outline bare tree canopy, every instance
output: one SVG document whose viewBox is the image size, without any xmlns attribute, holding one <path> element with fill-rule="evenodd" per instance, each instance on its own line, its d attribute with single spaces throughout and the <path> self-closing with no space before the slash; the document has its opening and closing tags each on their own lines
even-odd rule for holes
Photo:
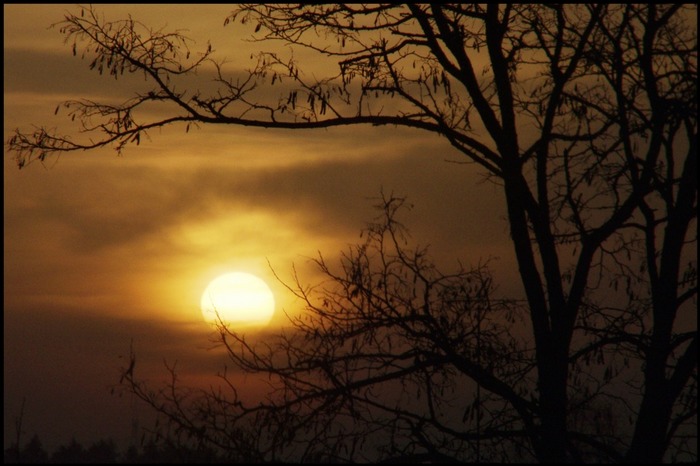
<svg viewBox="0 0 700 466">
<path fill-rule="evenodd" d="M 370 446 L 380 459 L 492 460 L 657 462 L 697 458 L 697 6 L 679 4 L 511 4 L 237 5 L 225 25 L 252 24 L 261 47 L 277 41 L 333 61 L 337 66 L 323 78 L 305 74 L 305 64 L 280 54 L 260 52 L 247 72 L 230 74 L 208 46 L 199 51 L 179 32 L 154 31 L 132 19 L 107 23 L 94 8 L 82 7 L 58 25 L 68 45 L 100 74 L 144 76 L 148 87 L 116 105 L 82 100 L 62 104 L 86 135 L 78 140 L 40 127 L 31 132 L 18 131 L 6 142 L 21 167 L 54 154 L 112 145 L 119 152 L 159 126 L 214 124 L 300 130 L 366 124 L 410 127 L 440 135 L 504 189 L 513 250 L 525 294 L 521 300 L 495 299 L 488 269 L 482 266 L 449 274 L 438 272 L 422 249 L 406 249 L 395 215 L 402 199 L 389 196 L 380 205 L 384 220 L 369 227 L 367 241 L 343 257 L 339 273 L 320 258 L 317 264 L 336 287 L 309 293 L 300 281 L 291 288 L 306 305 L 309 319 L 294 321 L 290 331 L 268 348 L 251 347 L 241 335 L 222 327 L 220 335 L 235 368 L 271 375 L 278 385 L 267 404 L 251 407 L 236 398 L 236 391 L 203 393 L 186 413 L 177 391 L 153 393 L 125 372 L 126 386 L 168 416 L 175 426 L 200 441 L 226 449 L 255 452 L 256 459 L 363 460 Z M 188 87 L 190 75 L 213 69 L 215 82 L 200 88 Z M 523 340 L 515 329 L 527 329 Z"/>
</svg>

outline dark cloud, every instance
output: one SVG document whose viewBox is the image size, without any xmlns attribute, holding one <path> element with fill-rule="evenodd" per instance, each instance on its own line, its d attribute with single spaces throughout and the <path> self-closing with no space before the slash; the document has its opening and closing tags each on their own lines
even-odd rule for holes
<svg viewBox="0 0 700 466">
<path fill-rule="evenodd" d="M 416 210 L 407 214 L 409 228 L 414 229 L 423 242 L 435 242 L 454 250 L 466 243 L 476 244 L 487 253 L 488 244 L 504 237 L 503 225 L 497 218 L 504 210 L 504 203 L 491 184 L 479 184 L 473 167 L 448 163 L 440 153 L 432 152 L 441 149 L 440 145 L 416 149 L 399 156 L 374 153 L 371 147 L 360 147 L 369 156 L 352 159 L 326 157 L 318 162 L 277 167 L 239 168 L 234 164 L 204 164 L 193 161 L 191 169 L 185 164 L 173 169 L 164 158 L 161 168 L 155 164 L 147 166 L 103 155 L 110 163 L 57 166 L 46 173 L 30 174 L 19 171 L 8 186 L 10 198 L 32 197 L 31 206 L 7 204 L 6 218 L 18 228 L 30 228 L 36 221 L 63 225 L 69 249 L 76 251 L 95 252 L 102 248 L 138 241 L 145 236 L 156 235 L 181 222 L 198 222 L 213 215 L 234 216 L 256 209 L 292 217 L 311 234 L 347 236 L 358 231 L 378 213 L 371 208 L 381 191 L 407 197 Z M 22 177 L 41 177 L 42 183 L 23 181 Z M 386 129 L 385 138 L 392 139 L 391 129 Z M 483 221 L 484 213 L 489 213 L 487 222 Z"/>
<path fill-rule="evenodd" d="M 133 76 L 127 76 L 119 80 L 103 75 L 101 76 L 89 69 L 90 62 L 71 55 L 70 50 L 67 46 L 65 51 L 58 52 L 54 51 L 11 48 L 4 49 L 4 69 L 12 71 L 5 73 L 5 91 L 19 92 L 63 96 L 72 95 L 85 97 L 98 95 L 108 97 L 122 96 L 131 94 L 136 89 L 143 88 L 144 79 Z M 47 115 L 51 115 L 55 108 L 46 108 Z M 57 33 L 57 43 L 61 40 Z"/>
</svg>

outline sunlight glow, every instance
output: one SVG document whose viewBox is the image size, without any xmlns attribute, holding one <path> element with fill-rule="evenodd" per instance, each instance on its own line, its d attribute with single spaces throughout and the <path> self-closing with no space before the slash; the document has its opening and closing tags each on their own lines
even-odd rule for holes
<svg viewBox="0 0 700 466">
<path fill-rule="evenodd" d="M 273 293 L 263 280 L 253 275 L 240 272 L 235 272 L 222 275 L 215 279 L 208 285 L 201 298 L 201 307 L 204 320 L 210 323 L 217 323 L 219 318 L 226 324 L 236 327 L 263 326 L 269 323 L 274 313 L 275 305 Z"/>
</svg>

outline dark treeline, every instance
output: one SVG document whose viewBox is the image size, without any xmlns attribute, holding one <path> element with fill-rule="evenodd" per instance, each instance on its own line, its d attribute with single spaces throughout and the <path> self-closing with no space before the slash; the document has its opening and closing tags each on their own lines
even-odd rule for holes
<svg viewBox="0 0 700 466">
<path fill-rule="evenodd" d="M 67 444 L 58 446 L 53 452 L 49 452 L 44 448 L 38 435 L 34 434 L 28 442 L 19 449 L 17 443 L 4 450 L 4 463 L 46 464 L 50 463 L 59 464 L 132 464 L 155 463 L 227 463 L 238 462 L 236 458 L 224 457 L 209 449 L 183 446 L 181 442 L 175 442 L 166 438 L 151 439 L 143 441 L 140 446 L 132 445 L 122 452 L 112 439 L 101 439 L 87 446 L 82 445 L 74 438 Z M 240 462 L 244 458 L 238 458 Z"/>
</svg>

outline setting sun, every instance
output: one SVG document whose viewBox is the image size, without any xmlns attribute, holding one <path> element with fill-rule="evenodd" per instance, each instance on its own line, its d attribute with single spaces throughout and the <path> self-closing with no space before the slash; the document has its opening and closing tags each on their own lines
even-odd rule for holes
<svg viewBox="0 0 700 466">
<path fill-rule="evenodd" d="M 224 323 L 235 326 L 260 326 L 268 324 L 274 312 L 275 305 L 273 293 L 263 280 L 251 274 L 239 272 L 223 274 L 212 281 L 207 287 L 202 296 L 201 303 L 202 314 L 205 320 L 210 323 L 216 323 L 220 318 Z"/>
<path fill-rule="evenodd" d="M 337 5 L 311 2 L 303 4 L 11 4 L 4 4 L 4 463 L 307 463 L 625 463 L 634 464 L 697 463 L 698 360 L 697 3 L 397 3 Z"/>
</svg>

